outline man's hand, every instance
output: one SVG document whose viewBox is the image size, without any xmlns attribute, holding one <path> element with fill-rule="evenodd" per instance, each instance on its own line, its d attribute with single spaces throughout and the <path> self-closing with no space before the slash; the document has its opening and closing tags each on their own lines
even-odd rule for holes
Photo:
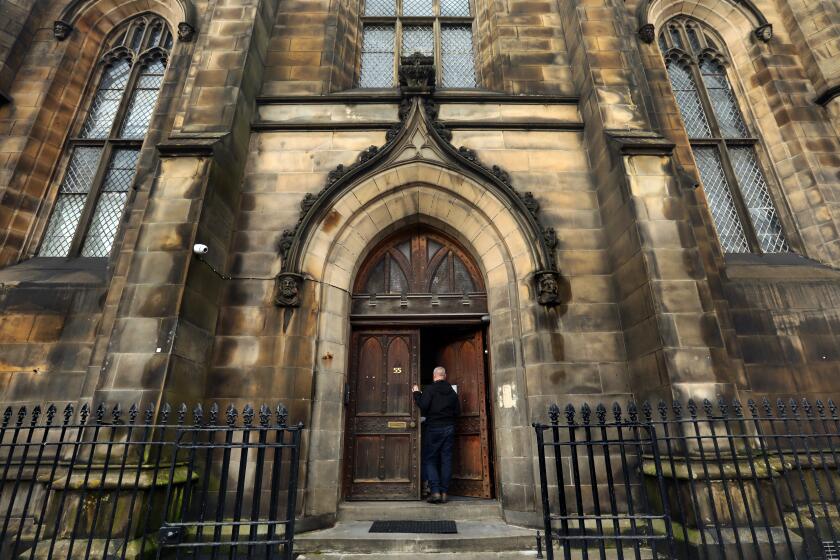
<svg viewBox="0 0 840 560">
<path fill-rule="evenodd" d="M 412 386 L 412 392 L 420 392 L 420 387 L 416 384 Z"/>
</svg>

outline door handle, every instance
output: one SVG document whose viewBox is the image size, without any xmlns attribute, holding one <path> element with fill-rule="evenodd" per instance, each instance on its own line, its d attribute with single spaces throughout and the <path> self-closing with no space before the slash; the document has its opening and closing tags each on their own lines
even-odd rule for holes
<svg viewBox="0 0 840 560">
<path fill-rule="evenodd" d="M 409 427 L 412 428 L 416 428 L 416 422 L 412 421 L 409 423 Z"/>
<path fill-rule="evenodd" d="M 345 383 L 344 388 L 344 403 L 345 405 L 349 405 L 350 401 L 350 387 L 349 383 Z"/>
</svg>

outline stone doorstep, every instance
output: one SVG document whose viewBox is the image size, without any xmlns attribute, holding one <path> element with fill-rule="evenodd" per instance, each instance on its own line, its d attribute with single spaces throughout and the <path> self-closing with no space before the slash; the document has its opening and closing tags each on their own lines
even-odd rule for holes
<svg viewBox="0 0 840 560">
<path fill-rule="evenodd" d="M 535 550 L 529 551 L 491 552 L 466 552 L 410 553 L 399 553 L 401 552 L 364 554 L 352 553 L 327 553 L 305 554 L 298 556 L 296 560 L 535 560 L 538 556 Z M 607 549 L 603 557 L 609 560 L 620 559 L 615 549 Z M 642 549 L 639 557 L 643 560 L 649 560 L 653 558 L 649 550 Z M 581 550 L 573 550 L 569 556 L 575 560 L 584 559 Z M 600 560 L 602 558 L 597 550 L 590 550 L 588 557 L 592 559 L 596 558 Z M 562 560 L 564 556 L 562 549 L 556 548 L 554 554 L 556 559 Z M 637 558 L 632 551 L 624 550 L 623 559 Z"/>
<path fill-rule="evenodd" d="M 330 552 L 335 553 L 401 553 L 460 552 L 516 552 L 532 550 L 536 547 L 535 530 L 508 525 L 501 521 L 479 520 L 475 521 L 458 521 L 458 534 L 369 533 L 371 521 L 356 521 L 340 522 L 332 528 L 305 533 L 295 536 L 295 550 L 304 553 Z M 442 514 L 437 519 L 450 518 Z"/>
<path fill-rule="evenodd" d="M 383 553 L 365 554 L 343 553 L 305 554 L 297 557 L 297 560 L 532 560 L 536 559 L 536 551 L 523 551 L 519 552 L 467 552 L 447 553 L 443 552 L 435 553 Z"/>
<path fill-rule="evenodd" d="M 494 520 L 501 522 L 503 520 L 501 506 L 498 501 L 485 499 L 468 499 L 456 498 L 451 500 L 446 504 L 429 504 L 423 501 L 372 502 L 368 501 L 340 503 L 338 511 L 338 521 L 413 520 L 427 520 L 450 519 L 458 521 Z"/>
</svg>

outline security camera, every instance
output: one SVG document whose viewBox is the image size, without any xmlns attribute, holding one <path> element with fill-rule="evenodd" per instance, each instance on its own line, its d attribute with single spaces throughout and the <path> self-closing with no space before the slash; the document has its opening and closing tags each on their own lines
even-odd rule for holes
<svg viewBox="0 0 840 560">
<path fill-rule="evenodd" d="M 193 253 L 196 255 L 203 255 L 208 253 L 209 252 L 209 248 L 208 246 L 203 244 L 198 243 L 193 245 Z"/>
</svg>

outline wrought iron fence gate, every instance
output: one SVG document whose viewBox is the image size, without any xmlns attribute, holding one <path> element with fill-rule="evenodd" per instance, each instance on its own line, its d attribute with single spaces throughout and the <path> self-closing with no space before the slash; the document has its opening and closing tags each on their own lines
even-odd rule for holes
<svg viewBox="0 0 840 560">
<path fill-rule="evenodd" d="M 838 471 L 840 420 L 836 404 L 804 399 L 757 403 L 750 400 L 745 411 L 739 401 L 717 403 L 688 401 L 685 409 L 680 402 L 619 406 L 589 408 L 567 405 L 563 419 L 556 404 L 549 409 L 549 424 L 534 424 L 537 439 L 543 516 L 548 558 L 554 560 L 556 543 L 567 560 L 573 555 L 622 558 L 783 559 L 838 559 L 840 528 L 840 477 Z"/>
<path fill-rule="evenodd" d="M 228 558 L 292 559 L 302 424 L 288 427 L 286 409 L 278 405 L 273 411 L 264 405 L 257 411 L 246 405 L 240 412 L 231 405 L 223 413 L 213 404 L 206 413 L 200 404 L 190 411 L 183 405 L 174 411 L 168 405 L 142 410 L 133 405 L 126 414 L 119 406 L 111 408 L 67 405 L 60 415 L 55 405 L 5 410 L 0 428 L 0 558 L 43 559 Z"/>
</svg>

